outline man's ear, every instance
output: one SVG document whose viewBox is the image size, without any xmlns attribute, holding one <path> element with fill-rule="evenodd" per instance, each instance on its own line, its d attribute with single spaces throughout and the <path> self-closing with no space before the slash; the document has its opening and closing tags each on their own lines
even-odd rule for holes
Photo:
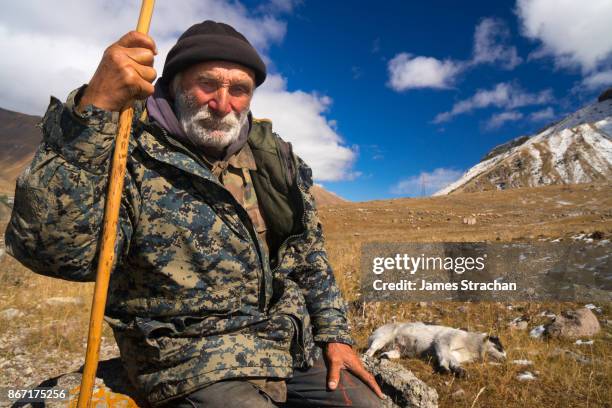
<svg viewBox="0 0 612 408">
<path fill-rule="evenodd" d="M 174 86 L 171 85 L 173 84 L 169 84 L 168 89 L 168 93 L 171 99 L 174 100 L 176 95 L 175 94 Z"/>
<path fill-rule="evenodd" d="M 182 72 L 178 72 L 170 81 L 167 82 L 167 88 L 168 94 L 172 100 L 176 99 L 176 88 L 178 87 L 182 87 Z"/>
</svg>

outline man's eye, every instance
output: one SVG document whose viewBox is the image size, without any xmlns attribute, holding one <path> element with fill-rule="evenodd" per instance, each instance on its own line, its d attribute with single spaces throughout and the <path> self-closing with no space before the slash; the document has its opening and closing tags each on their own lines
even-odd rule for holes
<svg viewBox="0 0 612 408">
<path fill-rule="evenodd" d="M 217 81 L 204 79 L 199 81 L 200 85 L 204 91 L 210 92 L 214 91 L 218 88 L 218 84 Z"/>
<path fill-rule="evenodd" d="M 246 95 L 250 94 L 250 90 L 248 87 L 239 85 L 235 85 L 230 88 L 230 93 L 233 95 Z"/>
</svg>

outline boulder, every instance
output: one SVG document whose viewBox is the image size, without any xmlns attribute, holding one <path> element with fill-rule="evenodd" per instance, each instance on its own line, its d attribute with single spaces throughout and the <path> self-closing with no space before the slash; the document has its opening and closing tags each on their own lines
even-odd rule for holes
<svg viewBox="0 0 612 408">
<path fill-rule="evenodd" d="M 388 397 L 381 406 L 385 408 L 434 408 L 438 407 L 438 395 L 436 390 L 429 386 L 419 379 L 410 371 L 398 364 L 385 359 L 378 359 L 362 355 L 362 360 L 366 369 L 372 373 L 376 379 L 382 390 Z"/>
<path fill-rule="evenodd" d="M 544 327 L 544 333 L 547 338 L 579 338 L 590 337 L 598 333 L 601 329 L 599 322 L 597 318 L 592 311 L 586 308 L 561 312 L 561 316 L 557 316 L 553 321 Z"/>
<path fill-rule="evenodd" d="M 101 408 L 135 408 L 147 406 L 146 402 L 136 392 L 131 386 L 119 358 L 99 361 L 90 407 Z M 70 373 L 46 380 L 39 384 L 28 388 L 50 388 L 58 390 L 58 392 L 67 390 L 66 399 L 49 400 L 44 403 L 28 403 L 24 401 L 12 401 L 15 407 L 38 407 L 53 408 L 76 407 L 82 376 L 82 371 Z M 4 403 L 0 395 L 0 407 Z"/>
</svg>

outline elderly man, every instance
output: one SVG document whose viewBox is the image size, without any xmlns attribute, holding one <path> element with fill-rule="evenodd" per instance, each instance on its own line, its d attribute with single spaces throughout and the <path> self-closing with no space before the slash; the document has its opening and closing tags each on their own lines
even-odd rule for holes
<svg viewBox="0 0 612 408">
<path fill-rule="evenodd" d="M 129 378 L 151 405 L 180 407 L 379 406 L 383 396 L 372 375 L 365 370 L 352 348 L 345 307 L 328 261 L 312 195 L 311 170 L 273 130 L 270 121 L 252 119 L 249 109 L 255 87 L 265 82 L 266 68 L 257 52 L 241 34 L 226 24 L 207 21 L 188 28 L 168 54 L 161 79 L 153 86 L 156 73 L 152 67 L 156 48 L 151 37 L 130 31 L 106 50 L 90 83 L 73 92 L 65 104 L 53 98 L 42 122 L 43 140 L 29 168 L 18 179 L 13 214 L 6 234 L 7 250 L 28 267 L 41 274 L 79 281 L 94 280 L 109 165 L 120 108 L 138 99 L 121 209 L 116 262 L 111 279 L 105 318 L 112 328 Z"/>
</svg>

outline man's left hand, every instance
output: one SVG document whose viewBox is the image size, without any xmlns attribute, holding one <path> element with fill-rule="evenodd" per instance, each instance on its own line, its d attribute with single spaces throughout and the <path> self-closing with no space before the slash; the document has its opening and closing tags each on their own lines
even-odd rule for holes
<svg viewBox="0 0 612 408">
<path fill-rule="evenodd" d="M 365 369 L 360 359 L 349 345 L 342 343 L 327 343 L 324 349 L 324 354 L 327 365 L 327 383 L 330 390 L 335 390 L 339 383 L 341 370 L 346 369 L 365 383 L 376 393 L 379 398 L 383 399 L 387 398 L 382 392 L 373 375 Z"/>
</svg>

